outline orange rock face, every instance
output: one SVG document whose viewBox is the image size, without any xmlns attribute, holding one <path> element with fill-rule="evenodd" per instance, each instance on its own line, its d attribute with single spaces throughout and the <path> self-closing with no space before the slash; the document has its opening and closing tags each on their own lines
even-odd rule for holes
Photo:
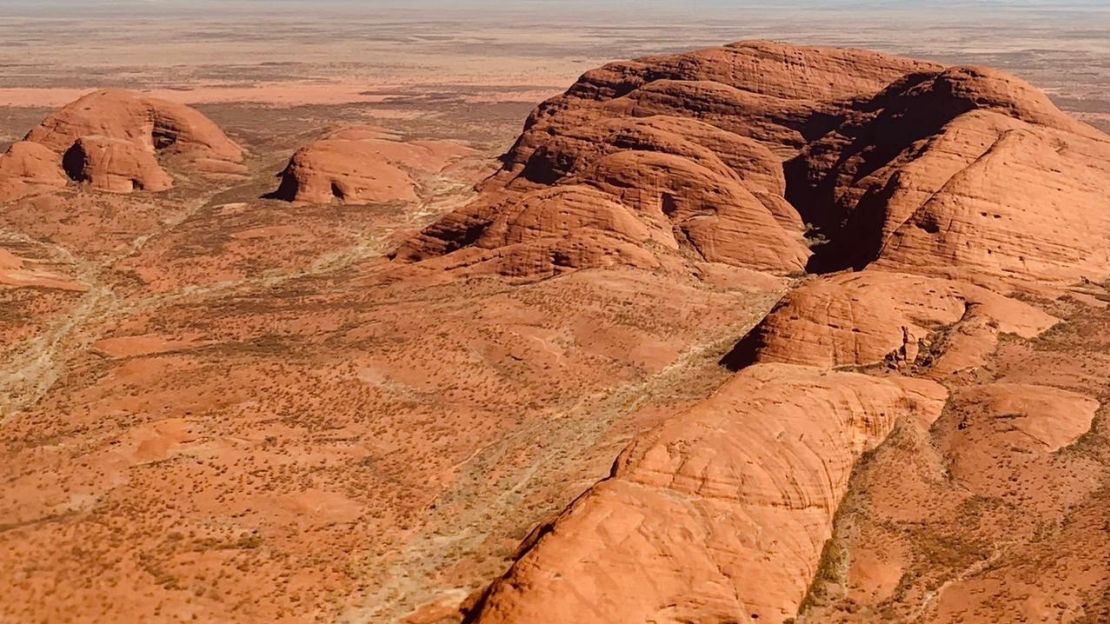
<svg viewBox="0 0 1110 624">
<path fill-rule="evenodd" d="M 378 137 L 377 133 L 365 128 L 354 127 L 342 130 L 298 150 L 281 175 L 281 184 L 273 196 L 289 201 L 312 203 L 377 203 L 395 201 L 416 201 L 419 175 L 439 173 L 454 160 L 468 153 L 468 149 L 460 145 L 447 142 L 426 141 L 409 143 Z"/>
<path fill-rule="evenodd" d="M 879 258 L 881 265 L 935 274 L 989 276 L 1012 282 L 1068 283 L 1101 275 L 1109 255 L 1105 237 L 1082 235 L 1105 227 L 1108 212 L 1097 189 L 1109 176 L 1110 146 L 1104 134 L 1067 117 L 1030 85 L 991 69 L 955 67 L 939 72 L 906 76 L 858 107 L 841 126 L 812 143 L 786 165 L 792 183 L 791 200 L 798 206 L 810 206 L 804 217 L 823 228 L 832 242 L 819 252 L 813 268 L 859 267 Z"/>
<path fill-rule="evenodd" d="M 1102 133 L 1067 117 L 1031 85 L 991 69 L 962 67 L 948 68 L 862 52 L 822 50 L 755 43 L 610 65 L 587 73 L 568 92 L 537 107 L 500 172 L 484 185 L 485 196 L 468 209 L 428 229 L 397 252 L 401 260 L 420 260 L 461 250 L 447 265 L 514 275 L 550 275 L 570 269 L 619 264 L 669 267 L 689 258 L 781 273 L 861 266 L 878 259 L 882 265 L 913 272 L 1061 284 L 1097 277 L 1110 260 L 1104 232 L 1110 218 L 1102 190 L 1109 179 L 1110 146 Z M 550 224 L 534 214 L 517 226 L 515 216 L 566 186 L 573 197 L 596 192 L 602 223 L 559 200 Z M 825 238 L 805 241 L 807 223 Z"/>
<path fill-rule="evenodd" d="M 127 193 L 137 190 L 158 191 L 166 190 L 172 186 L 172 179 L 159 165 L 153 153 L 142 146 L 126 140 L 95 136 L 87 136 L 79 139 L 68 149 L 63 157 L 63 166 L 70 178 L 80 183 L 85 183 L 96 189 L 110 192 Z"/>
<path fill-rule="evenodd" d="M 996 504 L 1024 489 L 1052 522 L 1100 504 L 1091 478 L 1065 476 L 1058 457 L 1090 431 L 1099 401 L 1078 391 L 988 381 L 1012 341 L 1036 341 L 1062 319 L 1042 306 L 1012 297 L 1017 291 L 1046 297 L 1110 278 L 1110 206 L 1103 191 L 1110 182 L 1110 139 L 1058 111 L 1041 92 L 1013 77 L 986 68 L 946 68 L 857 52 L 791 48 L 758 43 L 608 65 L 584 75 L 570 91 L 539 106 L 478 203 L 445 219 L 399 249 L 398 258 L 459 270 L 533 276 L 614 263 L 666 271 L 710 262 L 774 272 L 855 270 L 804 280 L 722 361 L 740 372 L 709 399 L 633 440 L 604 479 L 526 541 L 511 569 L 467 609 L 472 622 L 618 622 L 857 621 L 861 603 L 873 614 L 942 621 L 991 612 L 997 618 L 1089 615 L 1077 601 L 1019 607 L 1003 579 L 1018 573 L 1020 557 L 996 554 L 951 570 L 925 542 L 888 528 L 883 518 L 910 516 L 899 501 L 912 500 L 934 538 L 984 539 L 984 531 L 948 523 L 956 514 L 929 468 L 905 492 L 898 489 L 899 452 L 922 466 L 948 466 L 949 477 Z M 1000 510 L 974 518 L 1028 529 L 1028 513 Z M 1092 575 L 1075 574 L 1052 587 L 1099 592 Z M 1023 532 L 1012 547 L 1029 557 L 1050 547 Z M 959 591 L 927 594 L 943 567 Z M 1066 483 L 1067 494 L 1042 490 L 1033 478 Z M 1009 562 L 1008 573 L 987 575 L 993 560 Z M 1029 582 L 1028 592 L 1051 596 L 1044 583 Z M 994 608 L 979 594 L 1010 600 Z M 946 404 L 964 419 L 940 418 Z M 992 462 L 1029 467 L 1028 476 Z M 876 460 L 857 463 L 874 448 Z"/>
<path fill-rule="evenodd" d="M 495 583 L 481 607 L 480 622 L 653 622 L 765 620 L 780 621 L 794 614 L 813 575 L 855 460 L 886 437 L 896 421 L 905 417 L 928 425 L 939 416 L 947 394 L 943 387 L 932 382 L 896 377 L 886 379 L 786 365 L 758 365 L 747 369 L 725 384 L 713 397 L 634 442 L 617 460 L 610 478 L 591 489 L 542 533 L 505 579 Z"/>
<path fill-rule="evenodd" d="M 0 201 L 33 193 L 36 189 L 64 187 L 68 181 L 59 163 L 57 154 L 46 147 L 30 141 L 20 141 L 12 145 L 6 153 L 0 155 Z"/>
<path fill-rule="evenodd" d="M 812 281 L 789 293 L 763 322 L 729 355 L 731 365 L 739 367 L 755 362 L 782 362 L 829 368 L 870 366 L 884 363 L 896 366 L 926 367 L 951 372 L 980 365 L 993 350 L 1000 334 L 1014 334 L 1031 339 L 1059 320 L 1033 306 L 965 282 L 875 270 L 865 270 Z M 943 354 L 933 351 L 943 343 Z"/>
<path fill-rule="evenodd" d="M 183 161 L 201 170 L 215 162 L 240 163 L 243 156 L 241 148 L 233 142 L 210 120 L 194 109 L 183 105 L 122 90 L 101 90 L 81 98 L 50 116 L 28 134 L 27 140 L 43 144 L 56 152 L 65 152 L 78 138 L 93 135 L 128 141 L 158 151 L 165 157 Z"/>
<path fill-rule="evenodd" d="M 528 120 L 525 131 L 504 159 L 504 169 L 484 185 L 485 198 L 429 229 L 399 250 L 396 257 L 409 262 L 458 251 L 447 265 L 518 276 L 552 275 L 572 269 L 623 264 L 637 266 L 681 266 L 686 258 L 785 274 L 803 270 L 810 254 L 803 236 L 804 224 L 797 211 L 786 202 L 782 159 L 805 143 L 805 136 L 845 112 L 853 98 L 873 93 L 907 71 L 929 68 L 927 64 L 867 52 L 797 48 L 767 43 L 748 43 L 680 55 L 613 64 L 587 73 L 565 94 L 540 105 Z M 535 210 L 554 197 L 558 208 Z M 583 203 L 586 193 L 596 198 Z"/>
<path fill-rule="evenodd" d="M 243 151 L 212 122 L 199 112 L 186 106 L 121 90 L 101 90 L 83 97 L 52 114 L 0 157 L 0 201 L 9 201 L 46 189 L 66 186 L 68 178 L 98 190 L 121 193 L 139 190 L 160 191 L 171 188 L 173 180 L 162 164 L 188 172 L 221 174 L 242 172 Z"/>
</svg>

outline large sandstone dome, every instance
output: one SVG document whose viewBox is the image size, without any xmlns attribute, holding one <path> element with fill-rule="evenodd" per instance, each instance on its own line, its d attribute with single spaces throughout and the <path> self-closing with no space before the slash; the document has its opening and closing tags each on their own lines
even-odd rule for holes
<svg viewBox="0 0 1110 624">
<path fill-rule="evenodd" d="M 71 180 L 106 192 L 159 191 L 171 188 L 173 179 L 165 167 L 186 172 L 210 174 L 238 173 L 242 171 L 243 151 L 219 127 L 198 111 L 187 106 L 122 90 L 103 90 L 86 95 L 52 114 L 0 157 L 0 200 L 10 200 L 45 189 L 63 187 Z"/>
<path fill-rule="evenodd" d="M 587 73 L 565 94 L 541 104 L 527 121 L 525 131 L 504 159 L 504 168 L 485 184 L 482 201 L 432 227 L 397 252 L 399 259 L 418 260 L 454 252 L 453 265 L 512 275 L 541 276 L 576 268 L 620 264 L 649 268 L 674 266 L 685 258 L 784 273 L 803 271 L 810 254 L 804 235 L 805 224 L 788 202 L 782 161 L 824 130 L 856 99 L 873 93 L 907 72 L 929 69 L 927 64 L 860 51 L 830 51 L 762 43 L 748 43 L 678 55 L 615 63 Z"/>
<path fill-rule="evenodd" d="M 1014 293 L 1046 298 L 1110 277 L 1110 139 L 1060 112 L 1041 92 L 1017 78 L 987 68 L 948 67 L 867 52 L 748 42 L 683 54 L 613 63 L 586 73 L 567 92 L 540 105 L 474 204 L 449 215 L 398 247 L 393 261 L 455 274 L 488 273 L 535 280 L 582 269 L 618 266 L 698 275 L 712 266 L 799 276 L 810 273 L 721 363 L 739 371 L 715 395 L 636 437 L 615 462 L 612 473 L 525 540 L 511 569 L 469 605 L 468 622 L 782 622 L 808 614 L 820 621 L 938 618 L 936 609 L 964 609 L 965 599 L 937 596 L 933 578 L 944 566 L 917 533 L 954 531 L 969 540 L 970 525 L 948 526 L 952 511 L 892 526 L 903 491 L 895 479 L 864 471 L 879 483 L 867 495 L 887 502 L 863 534 L 849 534 L 837 517 L 865 458 L 884 451 L 887 439 L 903 440 L 914 465 L 978 465 L 946 480 L 923 468 L 912 492 L 923 509 L 951 509 L 945 501 L 1043 491 L 1023 479 L 1047 479 L 1071 498 L 1045 493 L 1035 509 L 1005 508 L 991 518 L 1022 531 L 1046 518 L 1060 523 L 1072 509 L 1098 506 L 1098 480 L 1045 468 L 1092 426 L 1097 400 L 1033 384 L 981 383 L 978 375 L 1008 335 L 1032 341 L 1060 319 Z M 997 614 L 1086 613 L 1080 599 L 1041 604 L 1077 582 L 1092 596 L 1106 583 L 1039 579 L 1033 602 L 1005 604 Z M 989 563 L 1014 575 L 1041 546 L 1027 540 Z M 995 421 L 1011 419 L 1023 442 L 996 447 Z M 975 414 L 981 430 L 962 447 L 952 445 L 970 425 L 951 413 Z M 899 560 L 875 559 L 875 540 L 897 549 Z M 1093 549 L 1077 558 L 1088 566 L 1106 550 Z M 857 546 L 859 559 L 846 563 L 841 550 Z M 1024 462 L 1032 467 L 1025 477 L 1006 468 Z M 1003 596 L 994 585 L 975 591 Z"/>
<path fill-rule="evenodd" d="M 419 261 L 444 256 L 450 268 L 537 278 L 579 268 L 617 265 L 674 268 L 687 261 L 719 263 L 784 274 L 861 267 L 874 260 L 902 270 L 959 273 L 1016 281 L 1030 278 L 1063 284 L 1104 274 L 1110 258 L 1105 232 L 1110 214 L 1102 189 L 1109 178 L 1110 147 L 1102 133 L 1065 116 L 1040 91 L 1016 78 L 985 68 L 942 66 L 863 51 L 796 47 L 764 42 L 747 42 L 690 53 L 613 63 L 586 73 L 565 93 L 539 105 L 477 202 L 434 225 L 395 252 L 400 261 Z"/>
</svg>

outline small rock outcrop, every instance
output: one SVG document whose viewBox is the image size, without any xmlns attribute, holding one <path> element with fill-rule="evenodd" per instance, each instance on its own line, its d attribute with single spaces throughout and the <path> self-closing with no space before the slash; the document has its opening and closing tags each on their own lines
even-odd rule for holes
<svg viewBox="0 0 1110 624">
<path fill-rule="evenodd" d="M 437 173 L 471 150 L 461 145 L 444 141 L 426 141 L 404 142 L 384 137 L 374 128 L 355 127 L 341 130 L 298 150 L 282 173 L 280 185 L 271 197 L 293 202 L 362 204 L 417 200 L 420 175 Z"/>
<path fill-rule="evenodd" d="M 758 362 L 792 363 L 826 368 L 863 367 L 884 364 L 894 367 L 916 367 L 917 372 L 948 373 L 976 366 L 993 350 L 1000 334 L 1009 333 L 1032 339 L 1059 320 L 1029 304 L 1007 297 L 966 282 L 869 269 L 854 273 L 843 273 L 810 282 L 788 293 L 779 304 L 724 360 L 736 369 Z"/>
<path fill-rule="evenodd" d="M 198 111 L 187 106 L 122 90 L 102 90 L 87 95 L 53 113 L 0 157 L 0 201 L 9 201 L 40 190 L 65 186 L 67 178 L 99 190 L 121 193 L 141 190 L 150 191 L 166 190 L 172 186 L 172 177 L 165 168 L 207 174 L 233 174 L 242 172 L 243 151 L 210 120 Z"/>
</svg>

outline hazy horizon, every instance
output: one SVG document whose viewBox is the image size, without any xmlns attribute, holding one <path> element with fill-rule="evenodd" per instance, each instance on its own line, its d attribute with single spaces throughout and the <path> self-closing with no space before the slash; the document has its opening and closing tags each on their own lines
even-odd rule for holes
<svg viewBox="0 0 1110 624">
<path fill-rule="evenodd" d="M 0 78 L 0 88 L 88 87 L 175 88 L 200 80 L 219 85 L 230 79 L 241 85 L 286 79 L 275 67 L 294 68 L 300 80 L 382 82 L 410 80 L 416 70 L 445 82 L 481 82 L 488 79 L 554 88 L 567 86 L 579 73 L 604 62 L 752 39 L 769 39 L 797 44 L 865 48 L 952 64 L 988 64 L 1010 71 L 1065 97 L 1091 97 L 1073 86 L 1091 82 L 1079 75 L 1110 77 L 1110 7 L 1100 0 L 835 0 L 827 3 L 810 0 L 751 1 L 695 0 L 680 5 L 660 0 L 568 0 L 520 0 L 516 2 L 424 0 L 407 1 L 307 0 L 6 0 L 0 10 L 0 64 L 8 69 Z"/>
<path fill-rule="evenodd" d="M 248 13 L 290 14 L 309 10 L 315 15 L 322 13 L 365 14 L 385 12 L 394 13 L 410 13 L 432 9 L 481 17 L 500 14 L 553 13 L 571 17 L 596 13 L 627 12 L 629 17 L 641 20 L 657 15 L 678 16 L 696 20 L 691 11 L 711 11 L 716 14 L 740 13 L 755 10 L 778 12 L 804 10 L 826 12 L 852 10 L 925 13 L 936 10 L 976 13 L 985 11 L 1014 13 L 1075 11 L 1110 14 L 1110 7 L 1103 0 L 835 0 L 819 2 L 814 0 L 750 1 L 722 0 L 690 0 L 678 6 L 674 2 L 663 0 L 518 0 L 510 4 L 488 0 L 453 1 L 449 0 L 414 0 L 405 3 L 382 0 L 119 0 L 7 0 L 0 8 L 0 13 L 14 15 L 68 17 L 106 15 L 202 15 Z"/>
</svg>

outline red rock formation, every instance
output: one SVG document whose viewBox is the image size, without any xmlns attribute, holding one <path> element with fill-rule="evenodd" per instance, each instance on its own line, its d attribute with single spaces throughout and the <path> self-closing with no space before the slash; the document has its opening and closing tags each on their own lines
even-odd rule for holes
<svg viewBox="0 0 1110 624">
<path fill-rule="evenodd" d="M 570 91 L 541 105 L 478 202 L 431 227 L 398 249 L 397 258 L 449 269 L 549 276 L 564 270 L 622 264 L 660 270 L 708 261 L 780 272 L 866 266 L 866 270 L 811 279 L 790 294 L 726 359 L 741 371 L 713 397 L 632 441 L 611 473 L 525 542 L 513 567 L 469 609 L 472 622 L 784 621 L 798 614 L 808 590 L 825 591 L 821 560 L 857 458 L 882 442 L 899 420 L 903 439 L 922 440 L 944 405 L 948 386 L 959 388 L 960 409 L 1023 413 L 1006 429 L 1037 453 L 1053 454 L 1089 429 L 1097 402 L 1078 394 L 1046 389 L 1047 402 L 1022 385 L 975 386 L 976 370 L 993 360 L 1005 333 L 1032 340 L 1059 320 L 1036 306 L 1006 296 L 1017 290 L 1051 295 L 1084 280 L 1097 283 L 1110 278 L 1110 206 L 1103 191 L 1110 183 L 1110 140 L 1064 115 L 1033 87 L 991 69 L 934 66 L 863 54 L 752 44 L 609 65 L 584 75 Z M 988 497 L 1013 491 L 1018 472 L 991 470 L 951 449 L 946 454 L 970 488 L 977 471 L 996 479 Z M 829 238 L 811 260 L 801 238 L 804 221 Z M 875 371 L 875 376 L 831 371 L 840 367 Z M 1045 504 L 1058 521 L 1065 508 Z"/>
<path fill-rule="evenodd" d="M 868 269 L 857 273 L 846 273 L 812 281 L 788 294 L 772 313 L 727 358 L 734 367 L 757 362 L 781 362 L 829 368 L 866 366 L 883 363 L 893 366 L 907 365 L 945 374 L 979 365 L 993 349 L 1000 333 L 1009 333 L 1031 339 L 1053 325 L 1058 320 L 1031 305 L 1009 298 L 969 283 Z"/>
<path fill-rule="evenodd" d="M 99 190 L 120 193 L 129 193 L 136 190 L 155 191 L 166 190 L 172 186 L 172 179 L 159 165 L 152 151 L 130 141 L 97 136 L 87 136 L 78 139 L 66 152 L 63 158 L 63 165 L 70 178 Z"/>
<path fill-rule="evenodd" d="M 933 382 L 896 377 L 886 379 L 786 365 L 757 365 L 737 375 L 708 400 L 635 441 L 617 460 L 611 477 L 591 489 L 540 534 L 503 579 L 495 583 L 479 606 L 477 622 L 718 622 L 748 620 L 779 622 L 794 614 L 814 573 L 824 542 L 831 536 L 833 517 L 857 457 L 883 440 L 900 418 L 930 423 L 940 415 L 947 392 Z"/>
<path fill-rule="evenodd" d="M 87 183 L 93 188 L 114 192 L 130 192 L 134 190 L 160 191 L 172 187 L 172 178 L 162 167 L 162 163 L 186 171 L 214 174 L 242 173 L 243 152 L 215 124 L 199 112 L 186 106 L 121 90 L 103 90 L 86 95 L 49 116 L 0 158 L 0 201 L 10 201 L 45 188 L 66 186 L 63 170 L 75 181 Z"/>
<path fill-rule="evenodd" d="M 521 137 L 504 158 L 504 168 L 483 186 L 487 196 L 402 245 L 395 257 L 415 262 L 470 246 L 445 265 L 469 270 L 538 276 L 628 261 L 638 266 L 674 266 L 678 257 L 784 273 L 862 266 L 872 261 L 909 272 L 1060 285 L 1100 276 L 1110 257 L 1105 231 L 1110 215 L 1101 190 L 1110 179 L 1110 144 L 1100 132 L 1064 116 L 1040 91 L 1015 78 L 987 68 L 948 68 L 867 53 L 753 43 L 614 64 L 586 73 L 567 93 L 545 102 L 532 114 Z M 506 239 L 548 239 L 546 244 L 502 243 L 483 233 L 537 190 L 568 185 L 602 191 L 607 212 L 620 203 L 652 233 L 654 261 L 628 249 L 616 253 L 612 238 L 636 244 L 625 232 L 585 220 L 580 232 L 533 219 L 530 232 Z M 829 240 L 813 259 L 802 234 L 808 222 Z M 1030 214 L 1030 199 L 1038 201 L 1036 214 Z"/>
<path fill-rule="evenodd" d="M 802 271 L 810 255 L 803 237 L 804 223 L 786 200 L 781 160 L 801 147 L 810 135 L 818 136 L 846 111 L 855 97 L 869 96 L 908 71 L 934 68 L 927 64 L 860 51 L 800 48 L 757 41 L 679 55 L 615 63 L 585 74 L 567 93 L 541 104 L 529 119 L 524 133 L 504 159 L 504 168 L 482 187 L 488 195 L 464 212 L 449 217 L 401 247 L 395 257 L 414 262 L 471 246 L 446 264 L 521 276 L 546 276 L 567 270 L 629 262 L 637 266 L 681 264 L 683 258 L 784 273 Z M 568 232 L 567 222 L 532 221 L 529 232 L 496 237 L 483 234 L 487 228 L 503 229 L 511 218 L 503 213 L 537 201 L 528 194 L 551 187 L 571 186 L 599 191 L 608 212 L 617 204 L 641 224 L 636 229 L 653 233 L 645 238 L 629 238 L 628 227 L 616 230 L 587 218 Z M 616 251 L 615 239 L 634 246 L 650 238 L 660 246 L 647 252 Z M 521 246 L 517 239 L 546 240 Z"/>
<path fill-rule="evenodd" d="M 56 154 L 44 146 L 30 141 L 21 141 L 12 145 L 6 153 L 0 155 L 0 201 L 5 201 L 36 192 L 36 190 L 63 187 L 67 184 L 67 179 L 61 167 Z"/>
<path fill-rule="evenodd" d="M 51 115 L 28 134 L 27 140 L 40 143 L 59 153 L 64 153 L 78 138 L 94 135 L 123 140 L 158 151 L 162 157 L 188 165 L 198 170 L 217 169 L 240 163 L 243 156 L 241 148 L 233 142 L 210 120 L 198 111 L 187 106 L 122 90 L 101 90 L 82 97 Z"/>
<path fill-rule="evenodd" d="M 806 147 L 787 167 L 791 178 L 790 198 L 797 206 L 809 206 L 804 217 L 822 227 L 833 242 L 819 253 L 818 269 L 863 264 L 882 257 L 885 265 L 933 273 L 991 275 L 1006 280 L 1035 280 L 1063 283 L 1097 275 L 1109 256 L 1104 238 L 1076 239 L 1074 231 L 1104 228 L 1110 216 L 1092 180 L 1109 180 L 1110 143 L 1105 135 L 1064 115 L 1038 90 L 1017 79 L 990 69 L 958 67 L 935 73 L 908 75 L 863 104 L 839 127 Z"/>
<path fill-rule="evenodd" d="M 1110 141 L 1088 139 L 1024 127 L 1004 133 L 976 160 L 954 175 L 891 234 L 880 253 L 878 265 L 904 270 L 959 276 L 998 278 L 1017 287 L 1038 283 L 1062 288 L 1084 280 L 1102 281 L 1110 271 L 1110 240 L 1104 234 L 1110 226 L 1110 207 L 1103 190 L 1110 181 Z"/>
<path fill-rule="evenodd" d="M 272 196 L 289 201 L 312 203 L 376 203 L 394 201 L 417 201 L 418 175 L 439 172 L 470 150 L 460 145 L 442 141 L 404 142 L 382 138 L 372 129 L 355 127 L 342 130 L 298 150 L 282 173 L 280 186 Z"/>
</svg>

